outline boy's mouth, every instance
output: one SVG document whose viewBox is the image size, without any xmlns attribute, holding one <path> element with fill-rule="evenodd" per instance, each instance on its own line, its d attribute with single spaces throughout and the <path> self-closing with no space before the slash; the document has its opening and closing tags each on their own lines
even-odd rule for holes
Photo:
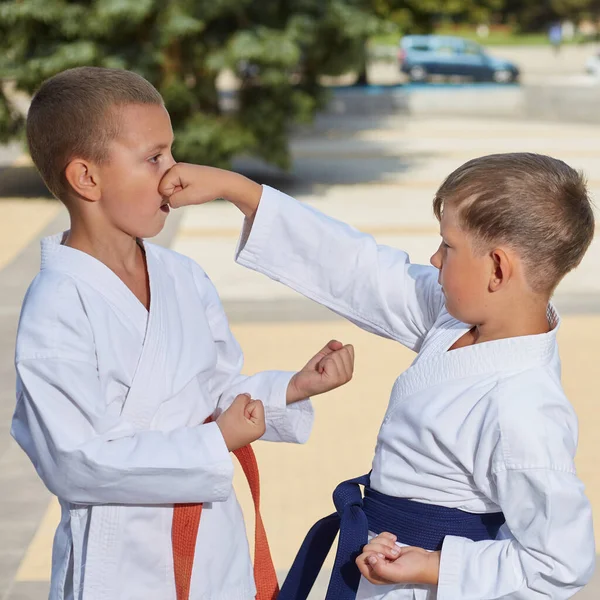
<svg viewBox="0 0 600 600">
<path fill-rule="evenodd" d="M 167 199 L 161 204 L 160 209 L 161 211 L 167 214 L 170 212 L 170 207 Z"/>
</svg>

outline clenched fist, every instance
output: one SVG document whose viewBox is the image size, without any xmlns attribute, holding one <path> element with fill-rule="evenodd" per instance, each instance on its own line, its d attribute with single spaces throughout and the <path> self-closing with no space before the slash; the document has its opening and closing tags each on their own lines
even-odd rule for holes
<svg viewBox="0 0 600 600">
<path fill-rule="evenodd" d="M 352 345 L 343 345 L 340 341 L 332 340 L 309 361 L 304 368 L 293 376 L 288 387 L 287 398 L 288 404 L 332 390 L 343 385 L 351 380 L 354 368 L 354 349 Z"/>
<path fill-rule="evenodd" d="M 243 447 L 253 442 L 263 436 L 266 430 L 264 407 L 260 400 L 252 400 L 249 394 L 241 394 L 236 397 L 231 405 L 217 418 L 216 422 L 220 429 L 227 447 L 230 452 Z"/>
<path fill-rule="evenodd" d="M 203 204 L 222 197 L 236 205 L 249 218 L 256 212 L 262 192 L 262 186 L 239 174 L 218 168 L 181 163 L 177 163 L 165 173 L 158 187 L 159 193 L 166 199 L 172 208 L 195 204 Z"/>
</svg>

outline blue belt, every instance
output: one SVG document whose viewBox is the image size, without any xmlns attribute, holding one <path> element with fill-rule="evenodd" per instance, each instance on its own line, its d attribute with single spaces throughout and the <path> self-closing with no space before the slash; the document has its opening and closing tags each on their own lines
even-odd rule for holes
<svg viewBox="0 0 600 600">
<path fill-rule="evenodd" d="M 505 520 L 503 513 L 474 514 L 451 508 L 420 503 L 379 493 L 369 487 L 370 479 L 369 474 L 340 483 L 334 491 L 333 498 L 336 512 L 318 521 L 309 531 L 282 586 L 278 600 L 306 600 L 339 530 L 340 536 L 334 565 L 325 600 L 355 600 L 360 578 L 360 573 L 354 561 L 368 540 L 368 530 L 378 534 L 385 531 L 395 534 L 400 543 L 440 551 L 445 535 L 464 537 L 476 541 L 495 538 Z M 360 485 L 365 486 L 365 498 L 361 495 Z"/>
</svg>

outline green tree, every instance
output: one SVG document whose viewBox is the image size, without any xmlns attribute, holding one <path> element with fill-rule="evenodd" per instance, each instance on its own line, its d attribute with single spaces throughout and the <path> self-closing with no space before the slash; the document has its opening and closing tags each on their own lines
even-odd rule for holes
<svg viewBox="0 0 600 600">
<path fill-rule="evenodd" d="M 518 31 L 527 32 L 545 31 L 551 23 L 566 19 L 576 22 L 584 18 L 591 18 L 596 21 L 600 16 L 600 0 L 549 0 L 542 2 L 535 0 L 504 0 L 504 5 L 501 12 L 503 21 L 514 25 Z"/>
<path fill-rule="evenodd" d="M 442 21 L 476 24 L 489 21 L 491 16 L 503 6 L 505 0 L 370 0 L 377 15 L 381 18 L 393 23 L 404 33 L 416 34 L 421 33 L 430 33 L 436 24 Z"/>
<path fill-rule="evenodd" d="M 0 79 L 6 83 L 0 92 L 0 141 L 7 141 L 22 132 L 23 121 L 12 102 L 8 87 L 30 94 L 47 78 L 67 68 L 84 65 L 124 68 L 136 71 L 153 83 L 162 94 L 171 115 L 177 139 L 175 149 L 177 159 L 223 166 L 238 154 L 252 154 L 284 168 L 289 166 L 288 133 L 292 123 L 309 120 L 323 103 L 325 95 L 319 81 L 322 75 L 337 75 L 359 66 L 362 40 L 377 30 L 379 21 L 358 0 L 67 0 L 0 0 Z M 217 89 L 217 77 L 226 69 L 234 71 L 240 89 L 225 107 Z"/>
</svg>

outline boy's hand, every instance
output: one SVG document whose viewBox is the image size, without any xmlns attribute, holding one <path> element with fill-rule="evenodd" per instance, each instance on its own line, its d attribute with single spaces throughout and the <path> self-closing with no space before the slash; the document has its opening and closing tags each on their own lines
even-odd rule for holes
<svg viewBox="0 0 600 600">
<path fill-rule="evenodd" d="M 348 382 L 352 378 L 354 365 L 354 349 L 352 345 L 343 345 L 340 341 L 332 340 L 318 353 L 310 360 L 304 368 L 293 376 L 288 387 L 286 400 L 288 404 L 332 390 Z"/>
<path fill-rule="evenodd" d="M 216 420 L 229 451 L 234 451 L 249 444 L 263 436 L 266 430 L 264 407 L 260 400 L 252 400 L 249 394 L 242 394 L 237 396 L 233 402 Z"/>
<path fill-rule="evenodd" d="M 437 585 L 439 576 L 440 552 L 429 552 L 421 548 L 413 547 L 400 547 L 395 544 L 397 538 L 390 533 L 384 532 L 375 538 L 363 548 L 363 553 L 356 559 L 356 563 L 362 575 L 373 584 L 387 585 L 392 584 L 416 584 Z"/>
<path fill-rule="evenodd" d="M 177 163 L 165 173 L 159 184 L 158 191 L 169 203 L 172 208 L 177 208 L 187 205 L 207 203 L 217 198 L 224 198 L 234 204 L 249 218 L 255 214 L 262 194 L 262 186 L 239 174 L 225 170 L 204 166 L 181 163 Z"/>
</svg>

